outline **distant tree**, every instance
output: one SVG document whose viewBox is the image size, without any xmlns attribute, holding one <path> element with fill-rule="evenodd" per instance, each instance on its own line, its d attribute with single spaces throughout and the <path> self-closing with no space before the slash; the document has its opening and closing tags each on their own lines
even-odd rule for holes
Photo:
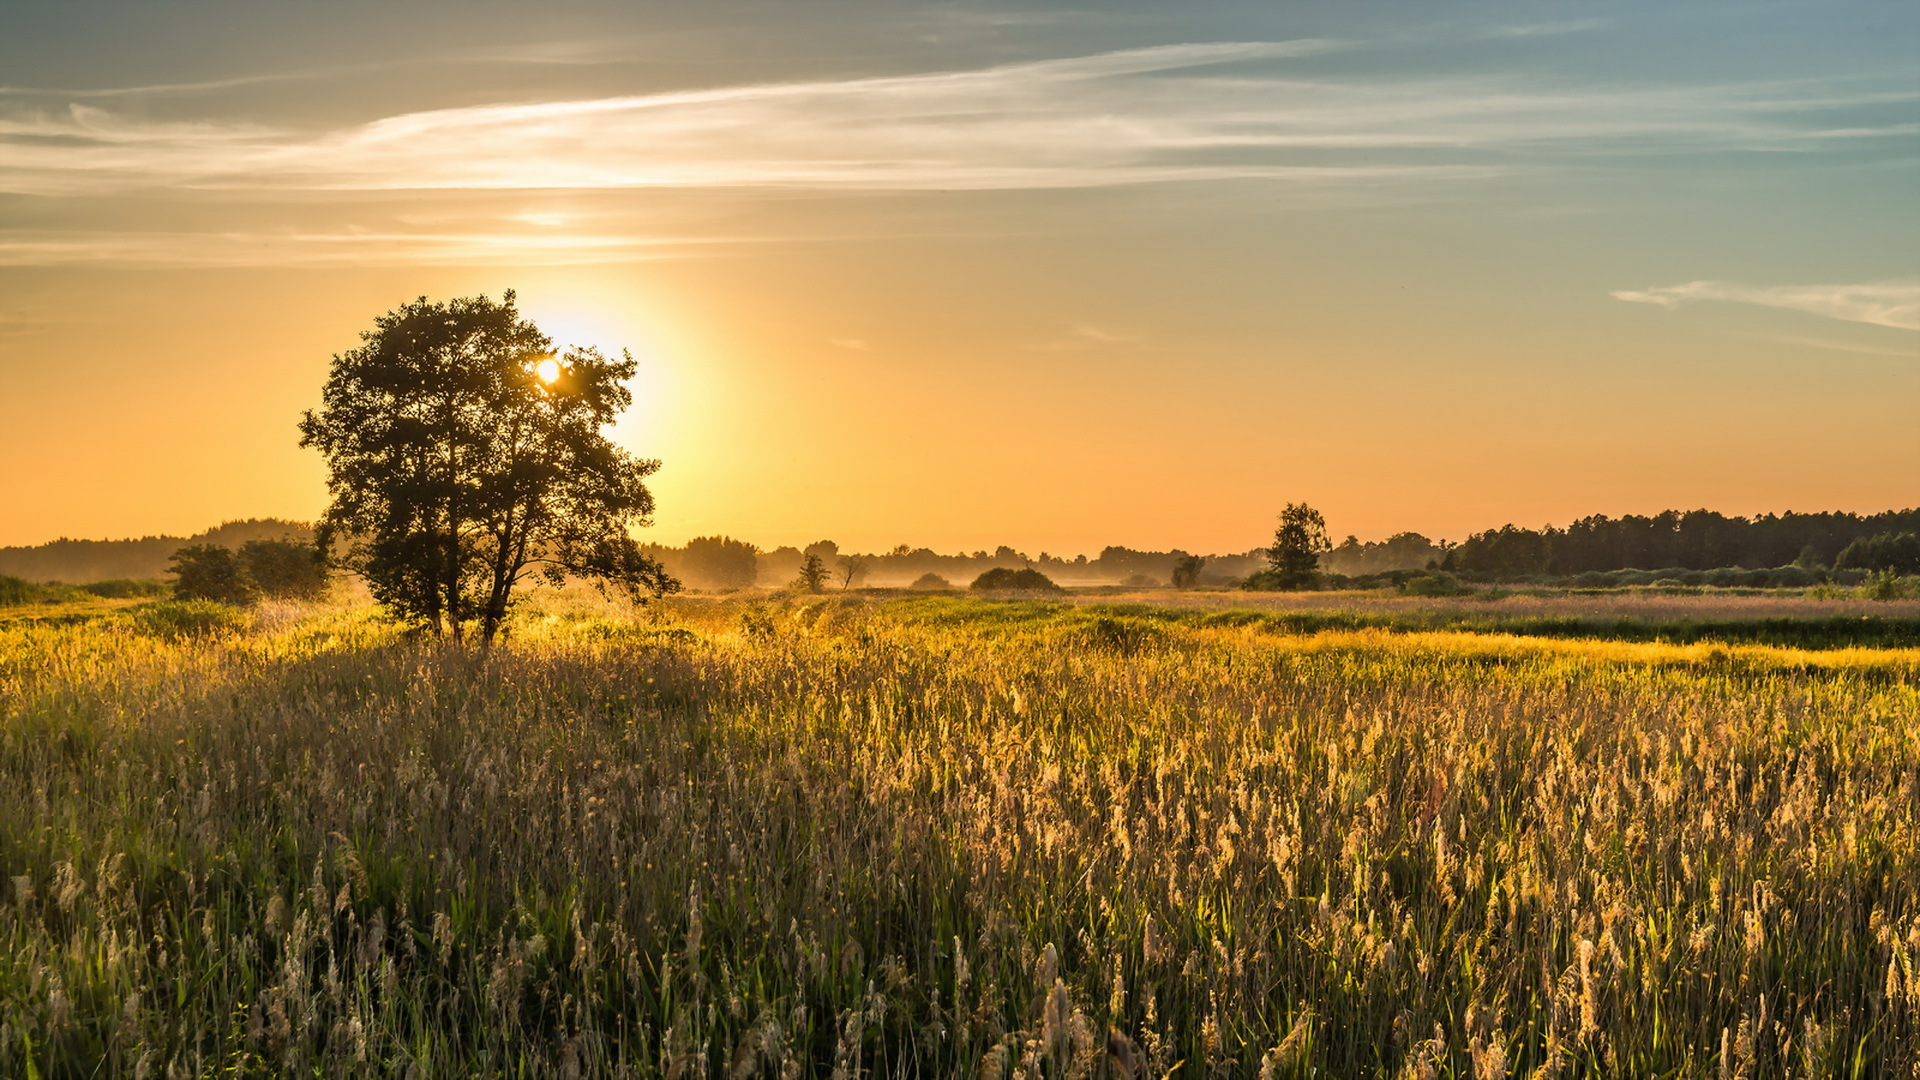
<svg viewBox="0 0 1920 1080">
<path fill-rule="evenodd" d="M 1848 544 L 1837 556 L 1834 563 L 1835 569 L 1860 569 L 1886 572 L 1898 575 L 1920 574 L 1920 536 L 1913 532 L 1882 533 L 1869 537 L 1861 537 Z"/>
<path fill-rule="evenodd" d="M 911 583 L 910 588 L 916 590 L 925 590 L 929 591 L 950 589 L 952 587 L 949 581 L 937 573 L 927 572 Z"/>
<path fill-rule="evenodd" d="M 1204 557 L 1190 554 L 1180 558 L 1175 562 L 1171 577 L 1172 585 L 1179 589 L 1193 589 L 1198 583 L 1200 574 L 1206 562 Z"/>
<path fill-rule="evenodd" d="M 855 554 L 840 558 L 840 573 L 842 589 L 850 589 L 855 582 L 864 578 L 869 568 L 868 560 Z"/>
<path fill-rule="evenodd" d="M 821 593 L 831 574 L 826 565 L 818 554 L 808 552 L 803 559 L 794 586 L 811 593 Z"/>
<path fill-rule="evenodd" d="M 645 482 L 659 462 L 633 458 L 602 433 L 632 401 L 625 384 L 638 370 L 629 354 L 615 361 L 588 347 L 554 357 L 552 342 L 518 312 L 512 291 L 498 304 L 483 296 L 438 303 L 422 298 L 379 317 L 359 348 L 334 356 L 320 409 L 304 414 L 301 445 L 317 448 L 328 460 L 330 503 L 317 533 L 322 552 L 366 578 L 376 598 L 401 617 L 461 641 L 470 625 L 490 643 L 510 610 L 514 588 L 534 572 L 557 584 L 570 574 L 621 587 L 637 599 L 678 589 L 678 583 L 634 542 L 629 529 L 649 524 L 654 502 Z"/>
<path fill-rule="evenodd" d="M 246 579 L 265 597 L 293 599 L 315 599 L 326 590 L 327 574 L 325 563 L 315 545 L 292 540 L 276 539 L 254 539 L 246 542 L 237 552 L 237 561 Z"/>
<path fill-rule="evenodd" d="M 169 559 L 169 572 L 175 576 L 174 598 L 185 600 L 205 600 L 237 605 L 253 603 L 259 595 L 248 580 L 241 563 L 232 549 L 216 544 L 201 544 L 181 548 Z"/>
<path fill-rule="evenodd" d="M 1473 535 L 1449 553 L 1442 563 L 1442 569 L 1487 577 L 1517 577 L 1543 574 L 1554 568 L 1554 534 L 1521 528 L 1510 524 L 1500 529 Z"/>
<path fill-rule="evenodd" d="M 1274 587 L 1282 589 L 1299 589 L 1311 583 L 1317 570 L 1320 556 L 1331 550 L 1324 518 L 1320 512 L 1303 503 L 1292 503 L 1283 508 L 1274 536 L 1274 541 L 1267 554 Z"/>
<path fill-rule="evenodd" d="M 1006 567 L 996 567 L 981 574 L 970 586 L 972 590 L 984 592 L 1064 592 L 1061 588 L 1040 571 L 1028 568 L 1018 570 Z"/>
<path fill-rule="evenodd" d="M 729 591 L 752 587 L 758 577 L 757 548 L 750 543 L 723 536 L 696 537 L 686 545 L 681 564 L 682 571 L 689 580 L 705 588 Z"/>
</svg>

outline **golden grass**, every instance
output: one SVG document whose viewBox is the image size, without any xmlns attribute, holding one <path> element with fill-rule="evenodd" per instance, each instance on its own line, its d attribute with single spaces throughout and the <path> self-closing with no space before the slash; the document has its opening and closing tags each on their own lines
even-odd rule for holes
<svg viewBox="0 0 1920 1080">
<path fill-rule="evenodd" d="M 200 631 L 120 613 L 87 625 L 0 625 L 0 851 L 10 883 L 0 924 L 0 1075 L 641 1076 L 1884 1076 L 1914 1069 L 1920 947 L 1920 736 L 1914 650 L 1830 650 L 1366 630 L 1304 635 L 1060 607 L 831 598 L 800 601 L 679 600 L 658 620 L 587 600 L 530 611 L 491 657 L 406 639 L 362 609 L 283 610 Z"/>
</svg>

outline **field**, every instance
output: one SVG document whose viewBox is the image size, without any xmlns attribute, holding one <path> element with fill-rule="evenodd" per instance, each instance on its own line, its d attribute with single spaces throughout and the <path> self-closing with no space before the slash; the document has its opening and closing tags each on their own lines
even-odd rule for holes
<svg viewBox="0 0 1920 1080">
<path fill-rule="evenodd" d="M 3 1076 L 1098 1077 L 1912 1076 L 1920 1065 L 1920 605 L 1815 598 L 1511 597 L 1497 602 L 1163 596 L 1027 601 L 878 596 L 678 600 L 650 614 L 565 596 L 531 608 L 486 657 L 404 637 L 362 607 L 266 607 L 254 613 L 136 603 L 0 624 L 0 1065 Z"/>
</svg>

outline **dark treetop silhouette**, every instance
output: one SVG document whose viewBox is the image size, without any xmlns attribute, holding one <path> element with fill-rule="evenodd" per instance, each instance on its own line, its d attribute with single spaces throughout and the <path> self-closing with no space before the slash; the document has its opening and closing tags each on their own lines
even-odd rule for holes
<svg viewBox="0 0 1920 1080">
<path fill-rule="evenodd" d="M 360 348 L 334 356 L 321 407 L 301 420 L 302 445 L 317 447 L 328 459 L 331 502 L 318 528 L 318 542 L 331 559 L 365 576 L 376 598 L 399 615 L 459 641 L 474 623 L 483 641 L 492 641 L 509 610 L 514 587 L 536 571 L 555 583 L 572 574 L 623 587 L 637 599 L 676 590 L 679 584 L 637 546 L 628 529 L 648 525 L 655 504 L 644 482 L 660 463 L 631 457 L 604 437 L 601 430 L 632 402 L 624 383 L 637 369 L 629 354 L 612 361 L 590 347 L 553 357 L 551 341 L 518 313 L 511 290 L 498 304 L 483 296 L 432 304 L 425 297 L 379 317 Z"/>
</svg>

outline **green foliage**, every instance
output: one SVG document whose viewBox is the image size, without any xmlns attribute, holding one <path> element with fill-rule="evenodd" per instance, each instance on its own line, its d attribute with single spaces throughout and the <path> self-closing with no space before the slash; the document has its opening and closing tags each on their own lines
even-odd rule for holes
<svg viewBox="0 0 1920 1080">
<path fill-rule="evenodd" d="M 1913 532 L 1887 533 L 1856 539 L 1840 552 L 1834 563 L 1835 569 L 1856 569 L 1904 575 L 1920 575 L 1920 535 Z"/>
<path fill-rule="evenodd" d="M 983 573 L 971 583 L 970 589 L 977 592 L 1059 593 L 1065 591 L 1044 574 L 1031 568 L 1014 569 L 1006 567 L 997 567 Z"/>
<path fill-rule="evenodd" d="M 201 544 L 178 549 L 170 559 L 169 570 L 176 578 L 173 589 L 174 598 L 183 601 L 208 601 L 220 604 L 241 605 L 252 603 L 258 599 L 258 593 L 248 578 L 241 562 L 232 549 L 216 544 Z"/>
<path fill-rule="evenodd" d="M 1920 578 L 1904 577 L 1892 570 L 1882 570 L 1871 574 L 1859 589 L 1860 595 L 1868 599 L 1880 601 L 1889 601 L 1911 598 L 1920 588 Z"/>
<path fill-rule="evenodd" d="M 40 587 L 21 578 L 10 576 L 0 576 L 0 606 L 8 606 L 21 605 L 36 602 L 42 594 Z"/>
<path fill-rule="evenodd" d="M 1470 586 L 1464 585 L 1452 574 L 1442 571 L 1435 571 L 1406 578 L 1400 589 L 1405 595 L 1414 596 L 1439 597 L 1468 595 L 1476 591 Z"/>
<path fill-rule="evenodd" d="M 128 617 L 130 625 L 139 632 L 165 638 L 189 638 L 242 629 L 250 623 L 247 615 L 231 603 L 209 599 L 183 599 L 145 604 L 131 609 Z"/>
<path fill-rule="evenodd" d="M 557 584 L 570 574 L 616 585 L 638 600 L 679 588 L 662 567 L 642 552 L 628 531 L 650 523 L 654 501 L 644 482 L 660 463 L 630 457 L 602 433 L 632 401 L 626 383 L 638 369 L 629 354 L 612 361 L 591 348 L 574 348 L 557 360 L 559 376 L 550 383 L 538 373 L 542 362 L 555 361 L 552 342 L 518 312 L 512 291 L 498 304 L 483 296 L 435 304 L 423 298 L 379 317 L 360 348 L 334 356 L 321 407 L 301 420 L 302 443 L 326 455 L 331 503 L 319 529 L 321 548 L 366 578 L 376 598 L 402 618 L 460 640 L 470 622 L 490 642 L 511 609 L 515 587 L 534 572 Z"/>
<path fill-rule="evenodd" d="M 1269 570 L 1250 578 L 1246 588 L 1273 588 L 1288 590 L 1305 588 L 1313 582 L 1321 556 L 1331 550 L 1323 515 L 1304 503 L 1292 503 L 1283 508 L 1271 547 L 1267 551 Z M 1257 586 L 1252 583 L 1255 578 L 1262 578 L 1263 584 Z"/>
<path fill-rule="evenodd" d="M 237 560 L 248 581 L 264 597 L 309 600 L 320 597 L 327 588 L 327 570 L 318 548 L 311 543 L 282 539 L 254 539 L 246 542 L 237 553 Z"/>
<path fill-rule="evenodd" d="M 1447 570 L 1498 578 L 1513 578 L 1547 573 L 1553 564 L 1553 541 L 1547 534 L 1509 525 L 1502 528 L 1474 535 L 1448 553 L 1443 565 Z"/>
</svg>

